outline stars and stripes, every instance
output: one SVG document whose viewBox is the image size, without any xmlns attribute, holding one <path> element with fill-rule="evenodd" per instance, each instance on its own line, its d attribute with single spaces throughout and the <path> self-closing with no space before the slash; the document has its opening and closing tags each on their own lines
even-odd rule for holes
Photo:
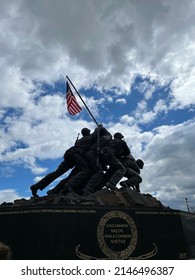
<svg viewBox="0 0 195 280">
<path fill-rule="evenodd" d="M 73 93 L 72 92 L 68 82 L 66 84 L 67 89 L 66 87 L 66 95 L 67 107 L 68 111 L 71 115 L 75 115 L 81 112 L 82 109 L 78 103 Z"/>
</svg>

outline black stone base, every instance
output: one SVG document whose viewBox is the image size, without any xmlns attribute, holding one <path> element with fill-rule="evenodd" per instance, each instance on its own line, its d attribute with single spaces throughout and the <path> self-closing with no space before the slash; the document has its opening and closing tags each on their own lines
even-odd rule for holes
<svg viewBox="0 0 195 280">
<path fill-rule="evenodd" d="M 19 207 L 1 207 L 0 212 L 0 241 L 7 245 L 11 248 L 13 255 L 13 259 L 20 260 L 60 260 L 65 259 L 69 260 L 90 259 L 147 259 L 166 260 L 189 259 L 195 258 L 195 214 L 191 213 L 174 210 L 167 210 L 148 208 L 97 207 L 63 206 L 64 207 L 48 205 L 47 206 Z"/>
</svg>

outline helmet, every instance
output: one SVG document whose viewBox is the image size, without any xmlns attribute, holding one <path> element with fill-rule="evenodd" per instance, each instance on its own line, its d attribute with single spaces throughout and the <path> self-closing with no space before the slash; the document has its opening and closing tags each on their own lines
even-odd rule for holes
<svg viewBox="0 0 195 280">
<path fill-rule="evenodd" d="M 121 139 L 125 137 L 120 133 L 118 132 L 114 134 L 114 139 Z"/>
<path fill-rule="evenodd" d="M 88 128 L 84 128 L 81 130 L 81 134 L 84 136 L 90 135 L 90 130 Z"/>
<path fill-rule="evenodd" d="M 143 160 L 139 159 L 136 160 L 136 161 L 138 165 L 139 168 L 142 169 L 143 169 L 144 164 Z"/>
</svg>

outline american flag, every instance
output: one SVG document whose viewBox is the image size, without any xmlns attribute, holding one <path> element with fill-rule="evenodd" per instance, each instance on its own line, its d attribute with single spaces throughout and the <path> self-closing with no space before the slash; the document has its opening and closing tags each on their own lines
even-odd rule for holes
<svg viewBox="0 0 195 280">
<path fill-rule="evenodd" d="M 81 111 L 82 109 L 78 103 L 73 93 L 72 92 L 68 82 L 67 81 L 66 87 L 67 85 L 66 95 L 67 107 L 68 111 L 71 115 L 75 115 Z"/>
</svg>

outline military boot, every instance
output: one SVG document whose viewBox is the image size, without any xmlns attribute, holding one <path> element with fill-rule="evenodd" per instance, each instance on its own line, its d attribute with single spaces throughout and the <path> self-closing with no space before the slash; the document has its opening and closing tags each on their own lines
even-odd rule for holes
<svg viewBox="0 0 195 280">
<path fill-rule="evenodd" d="M 36 185 L 32 185 L 30 188 L 32 193 L 32 196 L 35 197 L 40 197 L 37 195 L 38 187 Z"/>
<path fill-rule="evenodd" d="M 128 184 L 126 183 L 128 182 L 123 181 L 119 183 L 121 184 L 120 185 L 125 188 L 129 188 Z"/>
<path fill-rule="evenodd" d="M 107 182 L 105 185 L 105 187 L 109 188 L 111 190 L 118 190 L 118 188 L 114 185 L 111 183 Z"/>
<path fill-rule="evenodd" d="M 138 183 L 136 186 L 135 184 L 135 190 L 138 192 L 140 192 L 140 188 Z"/>
</svg>

